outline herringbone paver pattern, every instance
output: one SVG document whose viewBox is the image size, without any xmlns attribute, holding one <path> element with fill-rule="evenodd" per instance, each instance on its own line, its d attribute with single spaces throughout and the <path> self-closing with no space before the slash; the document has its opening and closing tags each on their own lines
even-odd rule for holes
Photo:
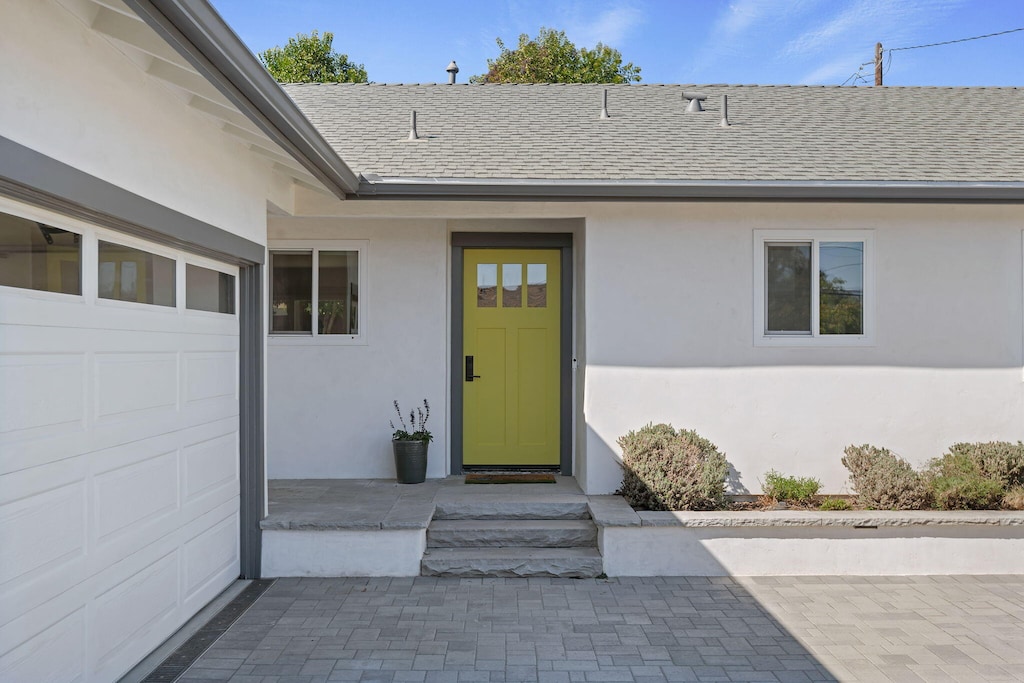
<svg viewBox="0 0 1024 683">
<path fill-rule="evenodd" d="M 1024 577 L 979 576 L 975 577 L 829 577 L 596 579 L 473 579 L 413 578 L 281 579 L 179 680 L 245 683 L 324 683 L 330 681 L 365 681 L 438 683 L 652 681 L 1024 681 Z"/>
</svg>

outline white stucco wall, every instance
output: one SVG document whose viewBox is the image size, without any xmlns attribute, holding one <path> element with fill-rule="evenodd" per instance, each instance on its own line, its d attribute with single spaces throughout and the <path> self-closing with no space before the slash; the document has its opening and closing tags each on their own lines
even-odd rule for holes
<svg viewBox="0 0 1024 683">
<path fill-rule="evenodd" d="M 891 448 L 916 464 L 940 455 L 952 442 L 1024 438 L 1024 384 L 1022 380 L 1022 288 L 1021 210 L 1007 207 L 887 205 L 698 204 L 684 207 L 663 205 L 641 211 L 615 206 L 587 220 L 587 367 L 585 409 L 588 430 L 586 490 L 593 492 L 613 491 L 620 482 L 616 438 L 651 421 L 695 429 L 723 449 L 739 474 L 738 489 L 756 492 L 767 469 L 822 479 L 824 492 L 848 491 L 841 450 L 850 443 L 870 443 Z M 876 344 L 867 347 L 769 348 L 753 346 L 753 229 L 873 229 L 875 240 L 877 297 Z"/>
<path fill-rule="evenodd" d="M 271 218 L 271 249 L 275 238 L 308 240 L 311 246 L 318 240 L 368 240 L 366 259 L 367 290 L 360 295 L 364 327 L 363 342 L 352 346 L 327 337 L 271 337 L 268 341 L 267 469 L 269 478 L 393 478 L 395 474 L 388 421 L 396 418 L 391 401 L 398 400 L 406 413 L 426 397 L 432 409 L 428 426 L 435 436 L 428 452 L 428 477 L 444 476 L 448 451 L 448 373 L 447 234 L 445 221 L 300 219 Z"/>
<path fill-rule="evenodd" d="M 447 323 L 436 319 L 450 292 L 446 274 L 436 268 L 448 258 L 443 218 L 518 219 L 516 229 L 527 230 L 528 219 L 583 218 L 586 226 L 577 233 L 576 350 L 581 410 L 577 411 L 576 476 L 588 493 L 612 492 L 620 482 L 616 438 L 653 420 L 696 430 L 719 445 L 737 471 L 733 490 L 756 492 L 767 469 L 822 479 L 824 492 L 849 492 L 841 457 L 845 445 L 867 442 L 891 448 L 919 465 L 957 441 L 1024 439 L 1024 352 L 1022 262 L 1023 210 L 1013 206 L 781 203 L 659 203 L 635 204 L 376 202 L 308 206 L 339 217 L 313 219 L 324 236 L 369 239 L 371 258 L 372 348 L 398 317 L 404 326 L 420 321 L 415 343 L 397 342 L 389 349 L 410 351 L 428 379 L 419 388 L 426 396 L 446 395 Z M 824 228 L 873 231 L 877 297 L 876 338 L 872 346 L 816 348 L 767 348 L 753 346 L 753 230 L 812 230 Z M 282 379 L 314 374 L 321 361 L 292 356 L 285 365 L 272 349 L 270 361 L 270 476 L 389 476 L 383 411 L 408 374 L 405 363 L 374 378 L 366 388 L 372 401 L 346 401 L 354 417 L 341 419 L 357 441 L 368 431 L 375 440 L 373 466 L 339 466 L 323 440 L 285 440 L 274 434 L 286 424 L 314 425 L 294 403 L 287 416 L 279 412 L 294 399 L 275 398 Z M 374 291 L 388 283 L 406 282 L 410 268 L 420 279 L 417 289 L 392 290 L 397 302 Z M 352 378 L 364 378 L 369 371 L 356 361 Z M 290 236 L 284 221 L 273 228 L 275 236 Z M 338 391 L 328 394 L 330 403 L 343 399 Z M 292 397 L 301 382 L 289 378 Z M 311 432 L 289 426 L 289 434 Z M 400 219 L 410 219 L 403 233 Z"/>
<path fill-rule="evenodd" d="M 269 196 L 286 206 L 290 190 L 272 175 L 269 162 L 249 151 L 241 142 L 227 135 L 211 120 L 186 104 L 186 99 L 130 61 L 100 34 L 89 29 L 79 18 L 51 0 L 0 3 L 0 26 L 4 26 L 0 49 L 0 62 L 9 66 L 0 71 L 0 134 L 39 152 L 168 207 L 259 243 L 265 242 L 266 202 Z"/>
</svg>

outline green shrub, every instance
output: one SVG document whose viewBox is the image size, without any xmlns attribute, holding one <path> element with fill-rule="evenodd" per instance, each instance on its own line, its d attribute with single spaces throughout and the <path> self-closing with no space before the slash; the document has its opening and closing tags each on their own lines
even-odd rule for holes
<svg viewBox="0 0 1024 683">
<path fill-rule="evenodd" d="M 930 462 L 927 477 L 932 501 L 937 508 L 950 510 L 965 509 L 990 509 L 998 506 L 1003 498 L 1005 487 L 997 474 L 984 472 L 976 459 L 967 452 L 962 451 L 955 453 L 949 453 Z"/>
<path fill-rule="evenodd" d="M 997 480 L 1007 489 L 1015 486 L 1024 485 L 1024 443 L 1019 442 L 1015 444 L 1008 442 L 986 442 L 982 443 L 957 443 L 950 447 L 949 455 L 968 457 L 975 463 L 980 473 L 986 478 Z"/>
<path fill-rule="evenodd" d="M 802 503 L 808 502 L 812 497 L 816 495 L 821 485 L 821 481 L 808 477 L 785 476 L 773 470 L 766 473 L 763 488 L 764 494 L 779 501 Z"/>
<path fill-rule="evenodd" d="M 850 472 L 850 478 L 859 501 L 865 508 L 876 509 L 913 510 L 924 508 L 928 501 L 928 491 L 925 479 L 906 461 L 886 449 L 865 444 L 861 446 L 847 446 L 842 462 Z"/>
<path fill-rule="evenodd" d="M 828 497 L 821 501 L 818 508 L 825 511 L 848 510 L 853 506 L 845 499 Z"/>
<path fill-rule="evenodd" d="M 676 430 L 668 424 L 649 424 L 637 431 L 631 431 L 617 441 L 623 452 L 623 480 L 619 491 L 633 507 L 652 510 L 710 510 L 723 508 L 725 504 L 725 482 L 728 472 L 726 457 L 708 440 L 689 430 Z"/>
</svg>

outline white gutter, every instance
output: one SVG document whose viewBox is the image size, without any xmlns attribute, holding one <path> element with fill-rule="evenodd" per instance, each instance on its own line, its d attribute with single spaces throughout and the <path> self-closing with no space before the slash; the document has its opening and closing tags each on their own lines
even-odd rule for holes
<svg viewBox="0 0 1024 683">
<path fill-rule="evenodd" d="M 384 177 L 374 174 L 363 174 L 356 194 L 361 198 L 521 199 L 575 200 L 696 199 L 770 200 L 931 201 L 1024 202 L 1024 182 L 917 182 L 895 181 L 771 181 L 667 180 L 506 179 Z"/>
</svg>

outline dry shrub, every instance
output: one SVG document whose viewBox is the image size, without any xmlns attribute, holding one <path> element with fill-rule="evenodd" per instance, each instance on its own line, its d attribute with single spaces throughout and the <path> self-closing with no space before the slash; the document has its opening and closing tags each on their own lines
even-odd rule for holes
<svg viewBox="0 0 1024 683">
<path fill-rule="evenodd" d="M 1014 510 L 1024 510 L 1024 485 L 1018 485 L 1007 490 L 1003 498 L 1002 504 L 1004 508 Z"/>
<path fill-rule="evenodd" d="M 668 424 L 649 424 L 637 431 L 631 431 L 617 441 L 623 452 L 623 480 L 619 493 L 635 508 L 653 510 L 713 510 L 725 507 L 725 483 L 729 464 L 714 444 L 690 430 L 676 430 Z"/>
<path fill-rule="evenodd" d="M 928 492 L 925 478 L 906 461 L 886 449 L 865 444 L 861 446 L 847 446 L 842 462 L 850 472 L 850 478 L 860 504 L 869 509 L 914 510 L 924 508 L 928 502 Z"/>
<path fill-rule="evenodd" d="M 933 503 L 937 508 L 951 510 L 990 509 L 999 506 L 1005 490 L 1002 482 L 996 476 L 985 476 L 977 462 L 965 453 L 947 453 L 942 457 L 931 461 L 926 475 Z"/>
</svg>

